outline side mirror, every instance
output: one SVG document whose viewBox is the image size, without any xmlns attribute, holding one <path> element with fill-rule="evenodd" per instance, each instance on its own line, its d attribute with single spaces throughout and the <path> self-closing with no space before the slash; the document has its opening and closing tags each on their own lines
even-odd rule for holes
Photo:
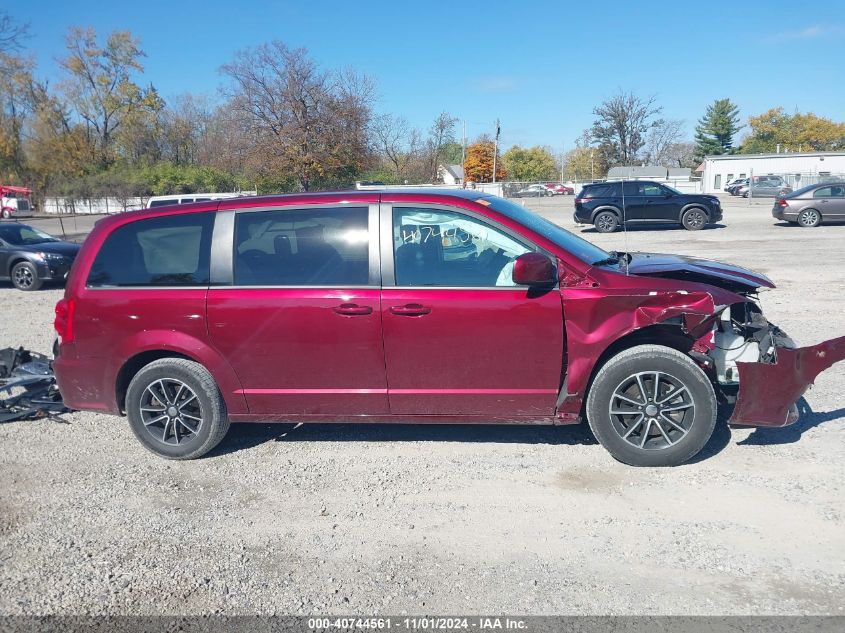
<svg viewBox="0 0 845 633">
<path fill-rule="evenodd" d="M 542 286 L 553 285 L 557 282 L 556 275 L 555 266 L 550 257 L 540 253 L 534 252 L 529 252 L 518 257 L 515 261 L 512 276 L 513 281 L 518 285 L 537 286 Z"/>
</svg>

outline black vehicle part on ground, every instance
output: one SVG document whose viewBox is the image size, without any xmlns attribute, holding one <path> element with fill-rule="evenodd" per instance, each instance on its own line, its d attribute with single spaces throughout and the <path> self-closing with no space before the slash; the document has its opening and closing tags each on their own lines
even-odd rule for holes
<svg viewBox="0 0 845 633">
<path fill-rule="evenodd" d="M 55 380 L 50 359 L 46 356 L 21 348 L 7 348 L 0 350 L 0 423 L 14 421 L 42 418 L 61 419 L 56 416 L 71 410 L 64 405 Z"/>
</svg>

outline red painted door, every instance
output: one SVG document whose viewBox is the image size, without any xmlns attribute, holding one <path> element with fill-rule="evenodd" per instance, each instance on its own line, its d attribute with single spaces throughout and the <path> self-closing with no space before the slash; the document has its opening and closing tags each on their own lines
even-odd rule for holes
<svg viewBox="0 0 845 633">
<path fill-rule="evenodd" d="M 511 272 L 514 259 L 533 247 L 473 213 L 427 207 L 397 207 L 382 212 L 382 262 L 393 263 L 393 270 L 387 272 L 382 295 L 382 315 L 391 413 L 395 414 L 509 416 L 553 416 L 561 379 L 564 339 L 562 304 L 559 289 L 536 290 L 513 285 Z"/>
<path fill-rule="evenodd" d="M 234 222 L 233 286 L 209 288 L 207 306 L 209 334 L 214 344 L 231 363 L 240 380 L 251 415 L 351 415 L 388 413 L 377 266 L 371 265 L 378 252 L 370 244 L 368 222 L 377 223 L 377 214 L 368 208 L 322 207 L 237 212 Z"/>
</svg>

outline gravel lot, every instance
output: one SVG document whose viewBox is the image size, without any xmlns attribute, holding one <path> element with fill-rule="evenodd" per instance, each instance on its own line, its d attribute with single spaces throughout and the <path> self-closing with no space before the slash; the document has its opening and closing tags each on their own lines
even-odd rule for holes
<svg viewBox="0 0 845 633">
<path fill-rule="evenodd" d="M 167 462 L 143 451 L 122 419 L 89 413 L 68 414 L 66 424 L 48 421 L 0 424 L 0 614 L 400 613 L 642 614 L 842 614 L 845 603 L 845 398 L 842 391 L 845 363 L 824 373 L 806 399 L 801 422 L 783 430 L 730 430 L 721 422 L 711 443 L 694 463 L 672 469 L 634 469 L 614 462 L 584 426 L 549 428 L 237 425 L 211 457 L 188 463 Z M 607 236 L 578 228 L 584 236 L 607 248 L 694 254 L 738 263 L 768 274 L 780 287 L 762 296 L 764 312 L 803 345 L 845 333 L 845 314 L 842 310 L 845 226 L 800 229 L 773 223 L 767 203 L 729 200 L 722 226 L 695 233 L 650 227 Z M 0 347 L 20 344 L 48 353 L 51 343 L 52 309 L 62 290 L 21 293 L 0 282 Z M 572 230 L 572 197 L 526 203 Z M 78 220 L 72 232 L 83 233 L 91 219 Z"/>
</svg>

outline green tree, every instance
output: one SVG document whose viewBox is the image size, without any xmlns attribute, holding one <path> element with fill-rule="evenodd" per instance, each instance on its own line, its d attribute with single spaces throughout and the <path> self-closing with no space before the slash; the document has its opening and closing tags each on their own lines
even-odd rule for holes
<svg viewBox="0 0 845 633">
<path fill-rule="evenodd" d="M 775 152 L 780 144 L 781 150 L 800 151 L 833 151 L 845 148 L 845 123 L 838 123 L 826 118 L 816 116 L 812 113 L 796 113 L 790 116 L 780 107 L 771 109 L 757 116 L 749 117 L 750 134 L 744 141 L 741 149 L 743 153 Z"/>
<path fill-rule="evenodd" d="M 71 27 L 66 38 L 68 56 L 59 62 L 66 74 L 62 86 L 67 100 L 77 114 L 94 133 L 97 154 L 94 159 L 104 168 L 114 161 L 112 142 L 114 135 L 128 115 L 144 104 L 147 94 L 131 79 L 132 75 L 144 71 L 139 59 L 145 55 L 138 40 L 128 31 L 113 31 L 102 45 L 98 43 L 96 33 L 93 28 Z"/>
<path fill-rule="evenodd" d="M 581 181 L 590 180 L 596 178 L 602 178 L 606 175 L 608 167 L 606 162 L 605 157 L 600 148 L 586 147 L 577 147 L 567 153 L 564 159 L 564 177 L 569 180 Z"/>
<path fill-rule="evenodd" d="M 715 155 L 728 154 L 733 152 L 734 137 L 742 127 L 739 123 L 740 119 L 738 107 L 727 98 L 715 100 L 713 104 L 709 105 L 695 129 L 696 159 L 699 163 L 707 155 Z"/>
<path fill-rule="evenodd" d="M 525 149 L 515 144 L 502 155 L 502 161 L 509 178 L 516 181 L 537 181 L 557 179 L 559 175 L 559 169 L 555 158 L 547 148 L 540 146 Z"/>
</svg>

